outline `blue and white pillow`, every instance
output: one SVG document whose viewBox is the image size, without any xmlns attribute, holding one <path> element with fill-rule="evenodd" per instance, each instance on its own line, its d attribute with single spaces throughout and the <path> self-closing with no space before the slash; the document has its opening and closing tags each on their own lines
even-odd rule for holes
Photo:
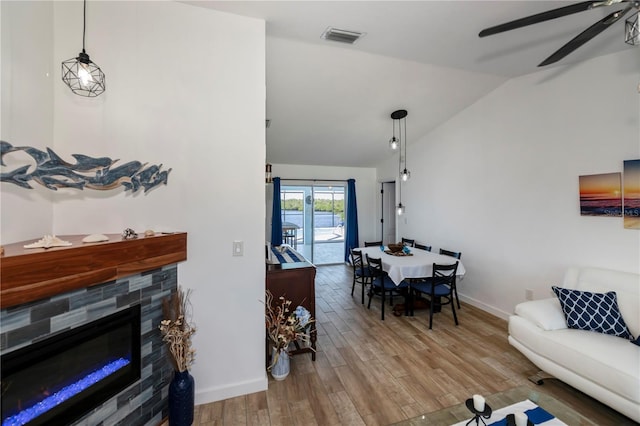
<svg viewBox="0 0 640 426">
<path fill-rule="evenodd" d="M 630 332 L 620 312 L 617 302 L 617 296 L 615 292 L 599 293 L 595 293 L 552 286 L 553 291 L 557 295 L 565 316 L 567 324 L 569 328 L 593 331 L 629 339 L 631 336 Z"/>
</svg>

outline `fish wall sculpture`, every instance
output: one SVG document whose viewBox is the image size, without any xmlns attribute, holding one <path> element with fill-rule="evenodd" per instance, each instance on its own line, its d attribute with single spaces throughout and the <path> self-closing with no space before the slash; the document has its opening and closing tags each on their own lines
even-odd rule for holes
<svg viewBox="0 0 640 426">
<path fill-rule="evenodd" d="M 136 161 L 131 161 L 121 165 L 115 166 L 119 159 L 113 160 L 107 157 L 96 158 L 80 154 L 71 154 L 77 162 L 71 163 L 64 160 L 48 147 L 46 152 L 35 148 L 26 146 L 16 147 L 5 141 L 0 141 L 0 164 L 3 169 L 7 167 L 3 157 L 8 153 L 21 151 L 32 157 L 36 164 L 35 169 L 29 172 L 30 165 L 22 166 L 10 171 L 0 173 L 0 182 L 7 182 L 29 189 L 33 189 L 29 182 L 34 181 L 50 189 L 66 188 L 104 190 L 108 190 L 123 186 L 126 191 L 136 192 L 142 188 L 145 194 L 151 189 L 161 184 L 167 184 L 168 176 L 172 169 L 161 171 L 162 165 L 149 165 Z"/>
</svg>

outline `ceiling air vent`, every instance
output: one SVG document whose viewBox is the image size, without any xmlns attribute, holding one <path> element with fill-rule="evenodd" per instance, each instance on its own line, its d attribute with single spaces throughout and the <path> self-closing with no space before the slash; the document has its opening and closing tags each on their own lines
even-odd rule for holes
<svg viewBox="0 0 640 426">
<path fill-rule="evenodd" d="M 353 44 L 366 34 L 363 33 L 352 31 L 343 30 L 331 27 L 328 27 L 325 31 L 321 36 L 322 39 L 344 43 Z"/>
</svg>

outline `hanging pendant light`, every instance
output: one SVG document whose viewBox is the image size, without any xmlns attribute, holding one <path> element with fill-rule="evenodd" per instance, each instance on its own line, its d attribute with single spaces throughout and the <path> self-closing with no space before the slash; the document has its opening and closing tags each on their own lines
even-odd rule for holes
<svg viewBox="0 0 640 426">
<path fill-rule="evenodd" d="M 400 148 L 401 152 L 399 158 L 399 172 L 401 180 L 406 182 L 411 176 L 410 172 L 407 168 L 407 160 L 406 149 L 407 145 L 406 126 L 406 117 L 409 113 L 405 110 L 397 110 L 392 113 L 391 117 L 393 121 L 393 135 L 389 143 L 390 147 L 394 150 Z M 395 133 L 396 121 L 398 121 L 398 139 Z M 401 167 L 403 163 L 405 167 Z"/>
<path fill-rule="evenodd" d="M 404 124 L 404 131 L 402 134 L 403 138 L 404 156 L 404 169 L 402 173 L 401 174 L 401 179 L 406 182 L 410 177 L 410 173 L 407 168 L 407 140 L 406 121 L 406 117 L 407 113 L 408 112 L 404 111 L 404 116 L 399 124 Z"/>
<path fill-rule="evenodd" d="M 401 150 L 398 156 L 398 169 L 400 180 L 398 188 L 399 189 L 398 198 L 399 202 L 396 207 L 396 211 L 399 216 L 405 213 L 405 207 L 402 203 L 402 182 L 406 182 L 410 177 L 410 172 L 407 168 L 406 145 L 407 145 L 406 128 L 406 117 L 409 113 L 405 110 L 397 110 L 392 113 L 391 117 L 393 121 L 393 136 L 390 141 L 390 145 L 392 149 L 400 148 Z M 396 140 L 395 131 L 395 122 L 398 121 L 398 134 L 399 136 Z M 397 142 L 394 147 L 393 142 Z M 403 146 L 404 148 L 404 154 L 402 151 Z M 404 123 L 404 131 L 402 126 Z"/>
<path fill-rule="evenodd" d="M 398 149 L 400 143 L 399 139 L 396 138 L 395 131 L 395 127 L 396 119 L 392 120 L 393 131 L 393 135 L 391 139 L 389 141 L 389 145 L 392 150 L 394 150 Z"/>
<path fill-rule="evenodd" d="M 77 57 L 72 58 L 62 62 L 62 79 L 71 89 L 77 95 L 88 97 L 95 97 L 101 94 L 105 91 L 105 76 L 101 69 L 94 63 L 91 60 L 85 49 L 86 15 L 86 0 L 84 0 L 83 19 L 83 33 L 82 50 Z"/>
<path fill-rule="evenodd" d="M 396 150 L 399 146 L 399 142 L 397 138 L 394 136 L 390 139 L 389 143 L 390 147 L 392 150 Z"/>
</svg>

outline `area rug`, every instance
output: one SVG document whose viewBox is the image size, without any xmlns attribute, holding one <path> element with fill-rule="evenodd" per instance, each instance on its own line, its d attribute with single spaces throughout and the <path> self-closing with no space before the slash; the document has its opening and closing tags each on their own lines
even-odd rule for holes
<svg viewBox="0 0 640 426">
<path fill-rule="evenodd" d="M 530 422 L 535 425 L 552 426 L 567 426 L 566 423 L 562 422 L 546 411 L 528 399 L 494 411 L 489 419 L 483 419 L 487 426 L 508 426 L 506 415 L 518 412 L 524 412 L 527 416 Z M 470 420 L 465 420 L 452 426 L 465 426 Z M 475 426 L 475 422 L 471 422 L 468 426 Z"/>
</svg>

